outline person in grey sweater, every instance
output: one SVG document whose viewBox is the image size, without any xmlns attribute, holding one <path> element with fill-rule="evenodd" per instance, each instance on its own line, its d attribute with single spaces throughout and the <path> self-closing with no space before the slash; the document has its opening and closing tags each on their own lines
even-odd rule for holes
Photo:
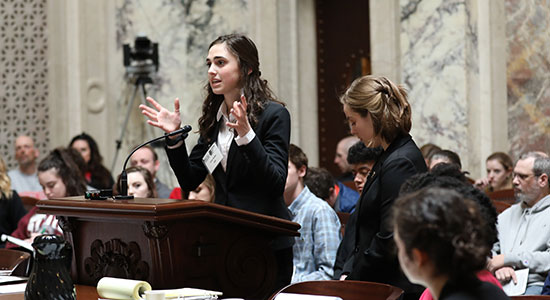
<svg viewBox="0 0 550 300">
<path fill-rule="evenodd" d="M 490 271 L 504 284 L 512 280 L 517 283 L 516 270 L 528 268 L 529 274 L 525 295 L 540 295 L 546 276 L 550 270 L 550 188 L 549 184 L 550 164 L 550 159 L 536 152 L 529 152 L 520 157 L 514 168 L 513 182 L 517 203 L 507 209 L 499 215 L 497 224 L 499 240 L 493 247 L 493 256 L 488 265 Z"/>
</svg>

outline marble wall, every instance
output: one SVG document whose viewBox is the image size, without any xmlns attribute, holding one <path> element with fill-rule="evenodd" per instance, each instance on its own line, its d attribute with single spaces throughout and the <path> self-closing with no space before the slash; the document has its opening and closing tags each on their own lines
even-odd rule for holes
<svg viewBox="0 0 550 300">
<path fill-rule="evenodd" d="M 516 157 L 527 150 L 539 150 L 550 152 L 550 5 L 549 1 L 531 0 L 526 1 L 508 0 L 504 3 L 507 17 L 506 30 L 508 55 L 507 64 L 508 117 L 509 128 L 510 152 Z"/>
<path fill-rule="evenodd" d="M 433 0 L 429 1 L 399 0 L 401 38 L 399 42 L 401 57 L 401 80 L 408 88 L 413 110 L 413 136 L 419 145 L 431 142 L 456 152 L 461 156 L 464 168 L 472 173 L 473 177 L 484 176 L 484 158 L 494 151 L 509 152 L 515 160 L 521 153 L 531 150 L 550 151 L 550 93 L 549 89 L 550 47 L 550 6 L 548 1 L 531 0 L 525 1 Z"/>
<path fill-rule="evenodd" d="M 429 142 L 457 152 L 462 158 L 471 152 L 468 134 L 468 97 L 472 77 L 477 76 L 477 52 L 472 50 L 475 46 L 477 38 L 475 26 L 469 25 L 476 22 L 471 14 L 468 1 L 451 1 L 441 0 L 425 1 L 401 0 L 401 39 L 402 81 L 409 92 L 409 97 L 413 110 L 413 126 L 412 135 L 419 146 Z"/>
</svg>

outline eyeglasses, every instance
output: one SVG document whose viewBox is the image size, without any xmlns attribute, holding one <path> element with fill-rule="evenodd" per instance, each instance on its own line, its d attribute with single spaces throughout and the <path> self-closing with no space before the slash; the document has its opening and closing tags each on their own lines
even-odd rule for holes
<svg viewBox="0 0 550 300">
<path fill-rule="evenodd" d="M 527 174 L 513 173 L 513 178 L 515 178 L 517 176 L 521 181 L 525 181 L 526 180 L 530 177 L 533 176 L 537 176 L 534 174 Z"/>
</svg>

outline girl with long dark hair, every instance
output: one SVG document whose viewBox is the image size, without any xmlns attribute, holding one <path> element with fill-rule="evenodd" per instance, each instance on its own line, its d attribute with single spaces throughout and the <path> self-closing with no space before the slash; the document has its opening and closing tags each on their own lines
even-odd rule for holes
<svg viewBox="0 0 550 300">
<path fill-rule="evenodd" d="M 207 95 L 202 108 L 202 115 L 199 119 L 199 139 L 189 155 L 183 142 L 179 136 L 167 138 L 167 152 L 171 166 L 183 191 L 192 191 L 202 183 L 208 173 L 212 174 L 216 182 L 215 193 L 215 203 L 290 220 L 290 216 L 283 199 L 283 194 L 287 175 L 288 153 L 290 134 L 290 116 L 283 104 L 276 99 L 268 86 L 267 81 L 261 78 L 257 48 L 248 37 L 238 34 L 232 34 L 219 37 L 210 44 L 206 62 L 208 81 L 206 87 Z M 151 98 L 146 99 L 153 107 L 140 105 L 143 114 L 149 118 L 148 123 L 167 132 L 177 130 L 181 125 L 179 100 L 175 99 L 173 112 L 166 109 Z M 292 273 L 292 237 L 278 237 L 272 244 L 278 267 L 276 289 L 289 283 Z"/>
<path fill-rule="evenodd" d="M 86 189 L 85 183 L 80 170 L 74 160 L 70 149 L 58 148 L 50 152 L 38 165 L 38 175 L 39 181 L 48 199 L 52 199 L 73 196 L 83 195 Z M 37 213 L 37 207 L 35 206 L 19 221 L 17 229 L 11 235 L 14 237 L 31 242 L 37 235 L 44 234 L 51 234 L 62 235 L 63 233 L 58 224 L 58 221 L 55 215 L 41 214 Z M 14 247 L 14 244 L 8 244 L 8 247 Z"/>
<path fill-rule="evenodd" d="M 92 137 L 84 132 L 72 138 L 68 148 L 72 148 L 78 151 L 81 155 L 85 162 L 85 170 L 84 174 L 86 179 L 86 183 L 90 186 L 97 189 L 110 189 L 113 187 L 114 183 L 113 177 L 106 167 L 103 166 L 103 158 L 100 153 L 98 145 Z"/>
</svg>

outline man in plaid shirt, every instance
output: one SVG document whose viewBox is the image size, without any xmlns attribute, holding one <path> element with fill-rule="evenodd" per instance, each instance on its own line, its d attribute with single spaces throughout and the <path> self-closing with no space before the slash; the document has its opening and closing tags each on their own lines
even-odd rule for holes
<svg viewBox="0 0 550 300">
<path fill-rule="evenodd" d="M 294 271 L 292 282 L 296 282 L 316 280 L 330 280 L 333 275 L 333 267 L 340 240 L 340 223 L 337 215 L 327 202 L 315 196 L 303 183 L 303 179 L 307 172 L 307 157 L 299 147 L 291 144 L 289 150 L 288 174 L 284 194 L 285 202 L 291 213 L 293 221 L 301 224 L 300 235 L 293 246 L 294 258 Z"/>
</svg>

